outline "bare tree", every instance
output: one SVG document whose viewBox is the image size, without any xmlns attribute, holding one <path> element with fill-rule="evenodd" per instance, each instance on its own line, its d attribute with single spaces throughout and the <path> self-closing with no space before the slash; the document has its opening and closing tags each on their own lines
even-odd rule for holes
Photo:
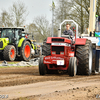
<svg viewBox="0 0 100 100">
<path fill-rule="evenodd" d="M 33 19 L 33 23 L 32 23 L 28 25 L 27 25 L 26 29 L 28 33 L 29 33 L 31 37 L 30 37 L 32 40 L 32 35 L 33 35 L 35 40 L 38 42 L 43 42 L 43 40 L 50 36 L 51 36 L 51 30 L 49 22 L 46 18 L 46 16 L 38 16 Z"/>
<path fill-rule="evenodd" d="M 15 1 L 11 7 L 10 7 L 9 11 L 3 10 L 2 11 L 0 18 L 0 26 L 4 25 L 5 26 L 7 27 L 16 26 L 16 27 L 21 26 L 24 24 L 26 16 L 28 15 L 26 7 L 24 3 L 20 1 L 16 2 Z"/>
<path fill-rule="evenodd" d="M 54 14 L 55 16 L 55 31 L 57 35 L 58 32 L 59 24 L 66 19 L 70 19 L 69 16 L 69 12 L 73 11 L 72 10 L 73 4 L 71 1 L 73 0 L 57 0 L 57 4 L 54 5 L 56 5 Z M 62 28 L 63 32 L 65 29 L 65 25 L 63 25 Z"/>
<path fill-rule="evenodd" d="M 82 34 L 84 32 L 85 28 L 88 28 L 89 22 L 89 10 L 88 9 L 90 5 L 90 1 L 88 0 L 73 0 L 74 3 L 73 10 L 74 13 L 72 13 L 74 14 L 70 13 L 70 18 L 71 18 L 76 21 L 79 25 L 81 32 Z"/>
<path fill-rule="evenodd" d="M 34 39 L 36 38 L 36 33 L 38 33 L 38 31 L 36 31 L 36 27 L 37 28 L 35 24 L 33 23 L 29 23 L 31 24 L 27 25 L 25 30 L 28 34 L 29 32 L 29 38 L 31 39 L 35 38 Z"/>
<path fill-rule="evenodd" d="M 37 37 L 39 40 L 43 40 L 49 36 L 50 36 L 51 33 L 49 32 L 51 32 L 50 27 L 49 21 L 47 20 L 45 16 L 39 16 L 35 18 L 34 18 L 33 22 L 35 25 L 36 26 L 35 31 L 36 34 L 35 35 L 39 36 Z"/>
<path fill-rule="evenodd" d="M 99 15 L 100 17 L 100 0 L 97 0 L 97 15 Z"/>
<path fill-rule="evenodd" d="M 70 9 L 73 7 L 73 3 L 71 1 L 67 0 L 58 0 L 57 5 L 55 8 L 55 12 L 54 16 L 55 14 L 55 19 L 56 23 L 61 23 L 64 19 L 68 19 L 68 17 L 69 11 L 73 11 Z"/>
<path fill-rule="evenodd" d="M 83 33 L 84 29 L 87 28 L 88 28 L 89 22 L 89 12 L 88 8 L 90 7 L 90 0 L 58 0 L 58 6 L 55 8 L 57 8 L 55 12 L 56 22 L 62 22 L 62 18 L 63 20 L 66 19 L 72 19 L 76 22 L 78 23 L 79 27 L 81 33 Z M 100 5 L 99 7 L 100 3 L 100 0 L 97 0 L 97 14 L 100 15 Z"/>
<path fill-rule="evenodd" d="M 16 2 L 15 1 L 10 9 L 11 13 L 11 14 L 13 18 L 12 17 L 13 23 L 13 25 L 19 27 L 17 26 L 22 26 L 24 24 L 25 20 L 26 17 L 28 13 L 27 14 L 27 10 L 26 7 L 24 3 L 20 1 Z"/>
<path fill-rule="evenodd" d="M 13 26 L 12 23 L 12 17 L 6 10 L 2 10 L 2 12 L 0 18 L 0 26 L 10 27 Z"/>
</svg>

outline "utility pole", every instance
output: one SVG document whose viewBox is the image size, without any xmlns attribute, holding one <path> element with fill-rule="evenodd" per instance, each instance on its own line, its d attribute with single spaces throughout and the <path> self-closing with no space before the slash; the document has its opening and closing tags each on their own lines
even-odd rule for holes
<svg viewBox="0 0 100 100">
<path fill-rule="evenodd" d="M 54 13 L 55 5 L 53 1 L 52 2 L 52 7 L 51 5 L 52 9 L 52 38 L 54 34 Z"/>
<path fill-rule="evenodd" d="M 96 4 L 97 0 L 90 0 L 90 10 L 89 23 L 89 33 L 92 32 L 93 33 L 95 29 L 95 24 L 96 12 Z"/>
</svg>

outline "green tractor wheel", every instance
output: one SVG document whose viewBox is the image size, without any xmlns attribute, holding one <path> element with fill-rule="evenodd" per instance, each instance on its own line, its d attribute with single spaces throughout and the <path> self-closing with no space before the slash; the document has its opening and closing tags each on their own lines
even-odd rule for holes
<svg viewBox="0 0 100 100">
<path fill-rule="evenodd" d="M 31 44 L 27 41 L 26 40 L 21 49 L 21 60 L 28 61 L 30 60 L 31 56 Z"/>
<path fill-rule="evenodd" d="M 13 61 L 15 60 L 16 56 L 16 50 L 14 46 L 13 45 L 9 45 L 7 46 L 6 46 L 3 52 L 3 54 L 4 60 Z"/>
</svg>

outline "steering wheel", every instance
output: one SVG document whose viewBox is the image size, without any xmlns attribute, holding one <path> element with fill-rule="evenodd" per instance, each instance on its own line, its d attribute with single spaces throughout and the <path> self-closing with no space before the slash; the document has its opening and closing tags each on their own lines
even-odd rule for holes
<svg viewBox="0 0 100 100">
<path fill-rule="evenodd" d="M 64 38 L 72 39 L 72 36 L 70 35 L 61 35 L 61 37 L 66 37 Z"/>
</svg>

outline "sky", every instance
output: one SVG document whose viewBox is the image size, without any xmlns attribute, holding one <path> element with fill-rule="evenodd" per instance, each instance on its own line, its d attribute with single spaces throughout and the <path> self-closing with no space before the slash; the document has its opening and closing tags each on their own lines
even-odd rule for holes
<svg viewBox="0 0 100 100">
<path fill-rule="evenodd" d="M 49 20 L 50 24 L 52 20 L 52 11 L 50 11 L 50 5 L 52 5 L 52 0 L 0 0 L 0 14 L 3 8 L 4 9 L 8 11 L 9 7 L 11 7 L 13 4 L 13 2 L 18 1 L 22 1 L 25 5 L 27 8 L 28 13 L 29 13 L 27 17 L 26 18 L 26 24 L 29 24 L 33 22 L 34 17 L 40 16 L 44 15 L 42 16 L 47 16 L 45 17 Z M 57 0 L 53 0 L 54 2 Z"/>
</svg>

